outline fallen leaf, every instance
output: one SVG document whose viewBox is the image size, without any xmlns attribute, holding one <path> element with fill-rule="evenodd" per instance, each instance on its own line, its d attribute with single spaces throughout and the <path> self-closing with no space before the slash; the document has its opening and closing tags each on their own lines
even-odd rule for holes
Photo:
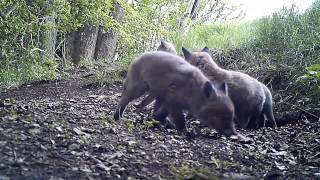
<svg viewBox="0 0 320 180">
<path fill-rule="evenodd" d="M 31 128 L 33 129 L 29 129 L 28 132 L 32 135 L 34 136 L 40 134 L 41 132 L 42 131 L 38 128 Z"/>
<path fill-rule="evenodd" d="M 76 128 L 73 128 L 73 130 L 76 134 L 81 135 L 86 135 L 86 133 L 82 131 L 78 128 L 74 127 Z"/>
<path fill-rule="evenodd" d="M 280 170 L 281 170 L 281 171 L 286 169 L 286 167 L 285 166 L 280 164 L 280 163 L 275 162 L 276 167 Z"/>
</svg>

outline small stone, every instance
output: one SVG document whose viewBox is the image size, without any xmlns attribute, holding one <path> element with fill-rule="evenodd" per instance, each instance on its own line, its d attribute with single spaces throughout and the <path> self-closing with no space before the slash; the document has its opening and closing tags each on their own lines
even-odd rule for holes
<svg viewBox="0 0 320 180">
<path fill-rule="evenodd" d="M 146 168 L 144 167 L 140 170 L 144 172 L 148 172 L 150 171 Z"/>
<path fill-rule="evenodd" d="M 111 168 L 106 166 L 102 163 L 98 163 L 97 166 L 99 168 L 102 170 L 107 171 L 107 172 L 111 170 Z"/>
<path fill-rule="evenodd" d="M 240 134 L 236 134 L 238 135 L 233 135 L 229 137 L 231 140 L 240 142 L 241 143 L 245 144 L 249 144 L 253 142 L 253 141 L 252 139 Z"/>
<path fill-rule="evenodd" d="M 115 128 L 111 128 L 107 131 L 109 131 L 109 133 L 113 134 L 117 134 L 118 132 Z"/>
<path fill-rule="evenodd" d="M 36 128 L 34 127 L 39 128 L 40 126 L 40 125 L 36 123 L 31 123 L 30 126 Z"/>
<path fill-rule="evenodd" d="M 29 129 L 28 132 L 32 135 L 34 136 L 40 134 L 41 132 L 42 131 L 38 128 L 31 128 L 33 129 Z"/>
<path fill-rule="evenodd" d="M 92 173 L 92 170 L 88 168 L 80 168 L 80 171 L 87 173 Z"/>
<path fill-rule="evenodd" d="M 72 143 L 74 144 L 70 144 L 68 148 L 69 151 L 77 150 L 81 147 L 80 146 L 79 144 Z"/>
<path fill-rule="evenodd" d="M 46 146 L 45 148 L 45 146 L 41 144 L 40 147 L 42 150 L 48 150 Z"/>
<path fill-rule="evenodd" d="M 226 173 L 222 175 L 224 176 L 223 177 L 227 179 L 234 179 L 241 180 L 254 179 L 254 177 L 240 173 Z"/>
<path fill-rule="evenodd" d="M 3 180 L 10 180 L 10 178 L 8 176 L 0 175 L 0 179 Z"/>
<path fill-rule="evenodd" d="M 6 141 L 0 141 L 0 146 L 4 146 L 8 143 Z M 1 178 L 0 177 L 0 179 L 1 179 Z"/>
<path fill-rule="evenodd" d="M 286 156 L 287 154 L 287 152 L 285 151 L 278 151 L 280 152 L 275 152 L 274 155 L 279 156 Z"/>
<path fill-rule="evenodd" d="M 73 128 L 73 131 L 78 135 L 86 135 L 86 133 L 82 131 L 78 128 Z"/>
<path fill-rule="evenodd" d="M 56 128 L 59 132 L 63 132 L 63 131 L 61 127 L 56 127 Z"/>
<path fill-rule="evenodd" d="M 137 143 L 138 142 L 131 140 L 133 141 L 128 141 L 128 145 L 131 146 Z"/>
<path fill-rule="evenodd" d="M 279 164 L 281 163 L 275 162 L 276 167 L 280 170 L 282 171 L 283 170 L 288 169 L 283 165 Z"/>
<path fill-rule="evenodd" d="M 55 140 L 51 139 L 50 138 L 50 142 L 54 145 L 55 144 Z"/>
</svg>

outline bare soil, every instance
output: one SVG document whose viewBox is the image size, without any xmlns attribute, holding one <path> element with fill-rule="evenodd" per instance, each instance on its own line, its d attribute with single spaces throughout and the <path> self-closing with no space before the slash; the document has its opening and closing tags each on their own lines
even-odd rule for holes
<svg viewBox="0 0 320 180">
<path fill-rule="evenodd" d="M 198 129 L 200 134 L 194 139 L 190 139 L 176 131 L 158 127 L 149 117 L 151 110 L 151 105 L 138 112 L 131 104 L 126 110 L 122 119 L 115 122 L 111 117 L 122 91 L 122 86 L 119 81 L 107 86 L 100 86 L 96 85 L 94 76 L 88 75 L 86 71 L 77 71 L 67 80 L 38 82 L 12 89 L 2 90 L 0 94 L 0 179 L 320 179 L 320 122 L 316 119 L 308 119 L 302 116 L 296 123 L 285 125 L 275 129 L 267 128 L 262 128 L 258 130 L 237 130 L 242 134 L 253 140 L 245 143 L 221 136 L 214 131 L 199 125 L 198 121 L 191 119 L 187 122 L 188 127 Z"/>
</svg>

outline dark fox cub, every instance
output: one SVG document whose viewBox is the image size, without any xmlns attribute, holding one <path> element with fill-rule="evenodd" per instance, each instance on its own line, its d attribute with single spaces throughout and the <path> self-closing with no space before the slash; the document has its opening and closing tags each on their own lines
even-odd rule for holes
<svg viewBox="0 0 320 180">
<path fill-rule="evenodd" d="M 144 94 L 145 92 L 149 92 L 156 100 L 155 107 L 155 118 L 160 121 L 169 115 L 175 124 L 176 129 L 182 131 L 186 129 L 185 118 L 182 111 L 185 110 L 189 111 L 203 123 L 223 134 L 227 136 L 236 134 L 233 121 L 234 117 L 234 108 L 231 100 L 228 96 L 228 88 L 225 83 L 219 88 L 215 87 L 204 75 L 199 69 L 191 65 L 182 58 L 176 55 L 165 52 L 158 51 L 144 54 L 131 63 L 129 68 L 127 77 L 124 84 L 124 89 L 119 103 L 114 114 L 115 120 L 119 119 L 128 103 Z"/>
<path fill-rule="evenodd" d="M 205 48 L 200 52 L 189 52 L 186 48 L 182 48 L 182 50 L 186 60 L 191 64 L 199 68 L 211 81 L 226 82 L 229 88 L 229 95 L 234 105 L 235 109 L 235 123 L 241 128 L 256 128 L 260 125 L 265 126 L 265 122 L 264 115 L 266 116 L 272 127 L 277 127 L 273 113 L 272 106 L 272 97 L 271 93 L 267 87 L 262 83 L 246 74 L 240 72 L 227 70 L 221 68 L 213 61 L 211 57 L 207 52 L 209 48 Z"/>
</svg>

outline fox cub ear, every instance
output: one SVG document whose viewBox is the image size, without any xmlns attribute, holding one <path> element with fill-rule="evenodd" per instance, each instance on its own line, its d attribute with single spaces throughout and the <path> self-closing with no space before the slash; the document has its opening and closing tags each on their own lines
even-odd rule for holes
<svg viewBox="0 0 320 180">
<path fill-rule="evenodd" d="M 226 82 L 223 82 L 220 87 L 220 90 L 225 93 L 226 96 L 228 96 L 228 86 Z"/>
<path fill-rule="evenodd" d="M 207 98 L 215 98 L 217 96 L 215 86 L 214 88 L 213 84 L 208 81 L 204 84 L 203 91 L 204 93 Z"/>
<path fill-rule="evenodd" d="M 203 52 L 211 53 L 209 48 L 207 46 L 203 48 L 202 51 Z"/>
<path fill-rule="evenodd" d="M 164 47 L 165 46 L 165 42 L 166 41 L 162 40 L 161 39 L 160 46 Z"/>
<path fill-rule="evenodd" d="M 183 47 L 182 48 L 183 54 L 186 60 L 188 60 L 191 56 L 191 52 L 187 49 Z"/>
</svg>

